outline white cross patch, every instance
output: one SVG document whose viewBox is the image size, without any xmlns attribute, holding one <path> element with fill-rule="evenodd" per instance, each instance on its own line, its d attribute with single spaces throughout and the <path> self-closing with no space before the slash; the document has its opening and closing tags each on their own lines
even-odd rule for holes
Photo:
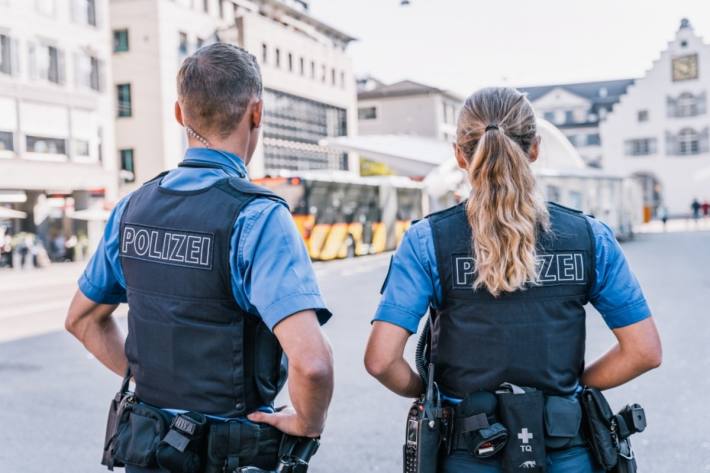
<svg viewBox="0 0 710 473">
<path fill-rule="evenodd" d="M 522 442 L 524 444 L 528 444 L 530 440 L 534 437 L 532 433 L 529 432 L 527 428 L 523 428 L 519 434 L 517 436 Z"/>
</svg>

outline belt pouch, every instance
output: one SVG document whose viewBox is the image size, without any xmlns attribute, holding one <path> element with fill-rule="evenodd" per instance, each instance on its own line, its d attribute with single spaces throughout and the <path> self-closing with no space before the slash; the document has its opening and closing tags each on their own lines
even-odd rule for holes
<svg viewBox="0 0 710 473">
<path fill-rule="evenodd" d="M 156 454 L 157 464 L 164 470 L 173 473 L 199 473 L 204 455 L 204 438 L 209 425 L 205 415 L 194 412 L 188 412 L 174 417 L 168 432 L 159 444 Z"/>
<path fill-rule="evenodd" d="M 617 447 L 617 443 L 611 430 L 613 415 L 611 409 L 603 395 L 599 390 L 592 388 L 585 388 L 582 394 L 582 405 L 588 433 L 588 438 L 593 456 L 599 465 L 606 471 L 613 470 L 617 465 L 619 458 L 619 451 Z"/>
<path fill-rule="evenodd" d="M 546 436 L 545 442 L 547 448 L 557 450 L 567 448 L 572 446 L 574 440 L 579 438 L 578 435 L 580 429 L 582 418 L 582 409 L 579 400 L 575 397 L 546 396 L 545 401 L 544 417 Z"/>
<path fill-rule="evenodd" d="M 502 463 L 504 473 L 516 473 L 520 472 L 531 473 L 535 472 L 544 473 L 546 466 L 546 459 L 543 421 L 544 399 L 542 392 L 531 388 L 521 388 L 516 386 L 508 385 L 512 391 L 505 390 L 495 392 L 498 398 L 498 411 L 501 422 L 507 428 L 510 435 L 503 454 Z"/>
<path fill-rule="evenodd" d="M 239 467 L 253 466 L 268 470 L 272 470 L 276 467 L 282 434 L 273 427 L 244 421 L 229 421 L 211 423 L 207 439 L 207 448 L 205 473 L 231 473 Z"/>
<path fill-rule="evenodd" d="M 116 461 L 129 465 L 147 468 L 156 466 L 155 456 L 158 445 L 168 429 L 168 415 L 159 409 L 143 404 L 129 404 L 123 411 L 119 422 L 114 457 Z"/>
</svg>

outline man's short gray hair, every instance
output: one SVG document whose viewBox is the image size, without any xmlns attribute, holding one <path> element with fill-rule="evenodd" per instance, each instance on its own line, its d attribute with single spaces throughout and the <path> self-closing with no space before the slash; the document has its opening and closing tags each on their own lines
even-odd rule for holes
<svg viewBox="0 0 710 473">
<path fill-rule="evenodd" d="M 222 138 L 228 136 L 242 119 L 251 100 L 261 97 L 263 87 L 260 70 L 255 57 L 240 47 L 224 43 L 215 43 L 203 47 L 185 59 L 177 75 L 177 87 L 178 97 L 183 108 L 183 117 L 186 125 L 203 134 L 217 134 Z"/>
</svg>

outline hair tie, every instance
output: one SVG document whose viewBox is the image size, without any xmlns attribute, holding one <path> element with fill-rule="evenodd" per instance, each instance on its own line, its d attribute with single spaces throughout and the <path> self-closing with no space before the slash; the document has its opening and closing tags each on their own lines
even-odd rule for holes
<svg viewBox="0 0 710 473">
<path fill-rule="evenodd" d="M 491 130 L 499 130 L 499 126 L 496 124 L 490 124 L 485 128 L 485 132 L 487 132 Z"/>
</svg>

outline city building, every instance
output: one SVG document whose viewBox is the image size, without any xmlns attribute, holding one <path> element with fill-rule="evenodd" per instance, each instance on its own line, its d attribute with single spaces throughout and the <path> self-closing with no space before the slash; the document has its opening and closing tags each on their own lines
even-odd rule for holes
<svg viewBox="0 0 710 473">
<path fill-rule="evenodd" d="M 538 114 L 561 129 L 570 142 L 576 147 L 582 157 L 589 166 L 596 167 L 602 167 L 602 137 L 600 133 L 600 124 L 612 110 L 614 106 L 634 81 L 630 79 L 621 80 L 549 85 L 530 87 L 520 87 L 519 90 L 527 93 Z"/>
<path fill-rule="evenodd" d="M 451 143 L 455 140 L 456 122 L 459 110 L 463 102 L 463 98 L 451 92 L 409 80 L 405 80 L 390 84 L 385 84 L 375 79 L 368 77 L 358 80 L 358 126 L 360 135 L 413 135 L 441 140 Z"/>
<path fill-rule="evenodd" d="M 648 218 L 662 203 L 672 215 L 688 215 L 692 199 L 710 200 L 710 116 L 708 112 L 707 98 L 710 91 L 710 46 L 696 34 L 688 20 L 683 20 L 675 36 L 644 76 L 631 85 L 600 127 L 605 169 L 611 172 L 636 176 L 642 181 Z"/>
<path fill-rule="evenodd" d="M 249 170 L 253 178 L 282 171 L 324 169 L 357 170 L 355 155 L 332 151 L 319 145 L 320 138 L 353 134 L 357 132 L 355 79 L 346 49 L 352 37 L 318 20 L 309 14 L 307 0 L 111 0 L 111 26 L 113 30 L 113 93 L 117 102 L 116 139 L 121 168 L 121 193 L 126 192 L 165 169 L 175 166 L 181 158 L 187 143 L 184 131 L 174 119 L 173 106 L 176 99 L 175 75 L 183 59 L 204 44 L 219 40 L 240 45 L 255 55 L 261 66 L 264 83 L 265 116 L 262 125 L 263 135 Z"/>
<path fill-rule="evenodd" d="M 28 218 L 12 220 L 11 231 L 35 232 L 45 245 L 54 237 L 65 238 L 72 235 L 98 238 L 100 223 L 92 224 L 68 216 L 80 216 L 76 211 L 101 212 L 106 200 L 111 201 L 116 197 L 116 163 L 114 151 L 113 106 L 110 79 L 111 56 L 108 0 L 0 0 L 0 206 L 25 213 Z M 0 224 L 9 225 L 7 219 Z"/>
</svg>

